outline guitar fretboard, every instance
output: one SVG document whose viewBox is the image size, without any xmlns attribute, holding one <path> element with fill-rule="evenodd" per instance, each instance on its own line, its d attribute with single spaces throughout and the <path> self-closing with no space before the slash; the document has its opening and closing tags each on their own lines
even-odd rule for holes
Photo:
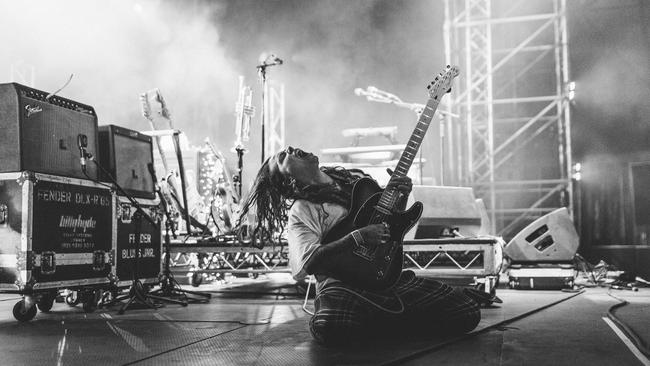
<svg viewBox="0 0 650 366">
<path fill-rule="evenodd" d="M 391 177 L 389 182 L 393 181 L 394 178 L 406 176 L 415 158 L 428 129 L 439 104 L 440 96 L 436 95 L 428 100 L 426 105 L 421 113 L 417 124 L 407 144 Z M 379 209 L 391 211 L 396 203 L 397 195 L 395 190 L 384 190 L 378 202 Z"/>
</svg>

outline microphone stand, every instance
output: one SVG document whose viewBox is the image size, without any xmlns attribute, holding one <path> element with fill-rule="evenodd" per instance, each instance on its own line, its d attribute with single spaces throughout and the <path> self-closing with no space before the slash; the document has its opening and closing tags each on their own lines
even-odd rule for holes
<svg viewBox="0 0 650 366">
<path fill-rule="evenodd" d="M 203 292 L 186 290 L 182 289 L 174 277 L 170 269 L 170 259 L 171 255 L 170 250 L 171 245 L 170 232 L 173 232 L 173 220 L 171 216 L 170 210 L 159 188 L 157 178 L 153 166 L 148 164 L 149 172 L 156 186 L 156 192 L 159 198 L 163 208 L 165 216 L 165 233 L 164 237 L 165 245 L 165 258 L 163 272 L 160 277 L 160 288 L 152 292 L 152 294 L 159 295 L 169 298 L 180 297 L 185 306 L 189 300 L 193 303 L 202 302 L 200 303 L 208 302 L 211 297 L 211 294 Z M 200 299 L 187 297 L 187 294 L 191 294 L 204 297 L 204 299 Z"/>
<path fill-rule="evenodd" d="M 263 164 L 265 160 L 265 140 L 266 134 L 265 130 L 267 110 L 266 106 L 268 97 L 267 95 L 268 89 L 267 82 L 266 69 L 271 66 L 277 65 L 281 65 L 283 61 L 273 55 L 269 55 L 260 65 L 256 66 L 258 71 L 262 88 L 261 125 L 262 142 L 261 145 L 261 163 Z"/>
<path fill-rule="evenodd" d="M 267 85 L 266 68 L 269 66 L 264 63 L 257 66 L 258 71 L 262 87 L 261 96 L 262 94 L 261 115 L 261 133 L 262 137 L 261 142 L 261 163 L 263 164 L 265 160 L 265 137 L 266 114 L 266 102 L 267 94 L 266 96 Z"/>
<path fill-rule="evenodd" d="M 82 151 L 82 158 L 92 160 L 98 168 L 102 170 L 109 178 L 115 186 L 121 195 L 127 198 L 136 210 L 132 216 L 136 229 L 136 237 L 135 244 L 136 254 L 134 260 L 134 269 L 132 272 L 132 282 L 128 295 L 119 296 L 112 300 L 110 304 L 127 299 L 127 302 L 119 309 L 118 314 L 123 314 L 131 304 L 135 302 L 152 309 L 160 307 L 151 300 L 157 300 L 187 306 L 187 302 L 149 294 L 138 277 L 138 264 L 140 256 L 140 229 L 142 217 L 155 228 L 159 228 L 158 223 L 142 209 L 141 205 L 121 187 L 107 170 L 93 158 L 91 154 Z"/>
</svg>

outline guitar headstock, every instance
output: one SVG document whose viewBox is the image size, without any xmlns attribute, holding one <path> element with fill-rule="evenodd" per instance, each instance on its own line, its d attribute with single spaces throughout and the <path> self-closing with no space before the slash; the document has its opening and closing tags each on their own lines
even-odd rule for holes
<svg viewBox="0 0 650 366">
<path fill-rule="evenodd" d="M 454 78 L 456 78 L 459 74 L 459 70 L 457 66 L 453 66 L 447 65 L 443 72 L 439 73 L 432 82 L 427 85 L 428 93 L 431 98 L 439 100 L 441 96 L 451 91 L 451 84 Z"/>
<path fill-rule="evenodd" d="M 155 112 L 158 115 L 166 119 L 170 119 L 170 114 L 165 101 L 160 91 L 156 88 L 141 94 L 140 97 L 142 109 L 142 113 L 145 118 L 150 119 L 153 117 L 152 114 L 154 112 L 151 103 L 152 101 L 157 103 L 159 107 Z"/>
<path fill-rule="evenodd" d="M 160 105 L 161 110 L 160 112 L 161 116 L 167 119 L 171 117 L 166 103 L 162 95 L 159 90 L 160 89 L 155 89 L 155 99 Z"/>
</svg>

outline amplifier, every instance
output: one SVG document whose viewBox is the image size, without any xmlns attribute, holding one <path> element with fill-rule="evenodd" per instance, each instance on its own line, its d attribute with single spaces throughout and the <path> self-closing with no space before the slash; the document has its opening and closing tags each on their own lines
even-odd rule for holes
<svg viewBox="0 0 650 366">
<path fill-rule="evenodd" d="M 0 287 L 27 292 L 33 290 L 71 287 L 111 283 L 114 258 L 114 245 L 113 234 L 114 220 L 113 209 L 115 196 L 108 187 L 91 181 L 30 172 L 0 173 Z"/>
<path fill-rule="evenodd" d="M 32 171 L 42 173 L 87 179 L 81 168 L 78 141 L 79 135 L 86 136 L 88 143 L 85 151 L 96 156 L 97 138 L 97 117 L 93 107 L 57 96 L 50 96 L 45 92 L 14 83 L 0 84 L 0 130 L 0 172 Z M 97 170 L 94 164 L 87 164 L 87 172 L 89 179 L 97 180 Z"/>
<path fill-rule="evenodd" d="M 149 171 L 149 163 L 153 167 L 152 137 L 126 128 L 113 125 L 99 126 L 99 162 L 108 172 L 121 188 L 125 190 L 130 196 L 151 199 L 155 199 L 154 180 Z M 99 177 L 105 181 L 113 181 L 102 171 Z"/>
<path fill-rule="evenodd" d="M 471 237 L 484 233 L 482 226 L 482 215 L 472 189 L 468 187 L 434 186 L 414 185 L 407 206 L 408 208 L 415 201 L 421 201 L 423 205 L 423 212 L 419 221 L 405 236 L 404 240 L 421 239 L 431 239 L 454 236 L 452 229 L 458 229 L 460 236 Z"/>
<path fill-rule="evenodd" d="M 134 220 L 134 214 L 136 210 L 132 203 L 125 197 L 118 196 L 116 210 L 117 215 L 116 236 L 116 265 L 115 272 L 118 286 L 130 285 L 133 279 L 137 278 L 143 283 L 157 283 L 161 270 L 162 235 L 160 225 L 162 214 L 158 200 L 135 199 L 143 209 L 158 225 L 153 225 L 144 217 Z"/>
</svg>

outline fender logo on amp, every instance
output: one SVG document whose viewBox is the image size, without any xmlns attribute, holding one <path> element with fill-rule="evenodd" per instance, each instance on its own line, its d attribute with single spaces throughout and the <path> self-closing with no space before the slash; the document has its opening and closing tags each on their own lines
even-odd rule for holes
<svg viewBox="0 0 650 366">
<path fill-rule="evenodd" d="M 28 118 L 33 115 L 37 113 L 39 113 L 43 111 L 42 107 L 38 106 L 27 105 L 25 106 L 26 114 L 26 118 Z"/>
</svg>

